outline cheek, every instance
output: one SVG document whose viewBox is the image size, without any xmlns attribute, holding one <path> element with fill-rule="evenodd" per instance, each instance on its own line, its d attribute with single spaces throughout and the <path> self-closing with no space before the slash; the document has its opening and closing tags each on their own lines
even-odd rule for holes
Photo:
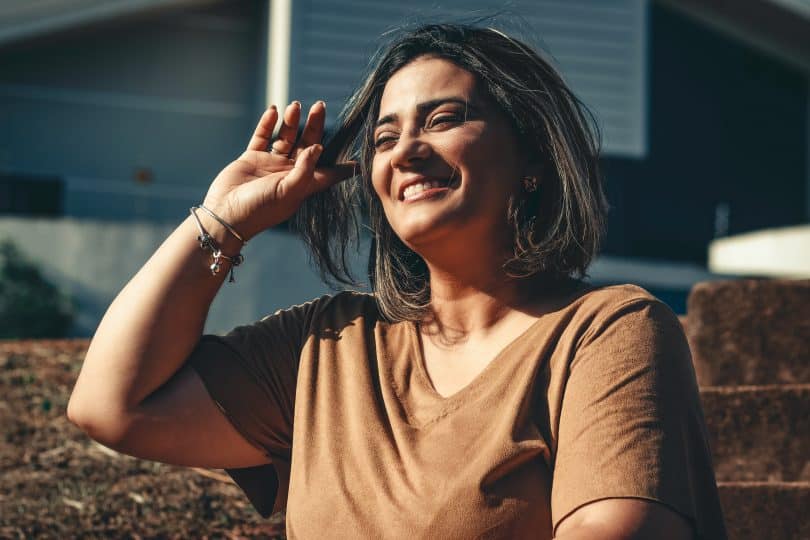
<svg viewBox="0 0 810 540">
<path fill-rule="evenodd" d="M 444 150 L 446 156 L 456 162 L 457 166 L 466 169 L 471 173 L 477 176 L 481 174 L 488 174 L 494 169 L 502 169 L 505 163 L 504 158 L 512 154 L 504 154 L 505 149 L 503 140 L 497 136 L 494 130 L 484 126 L 484 129 L 476 130 L 472 129 L 455 134 L 453 138 L 447 141 Z"/>
<path fill-rule="evenodd" d="M 502 190 L 511 191 L 519 182 L 521 174 L 520 158 L 517 153 L 513 142 L 505 138 L 488 138 L 468 147 L 466 152 L 465 161 L 472 172 L 483 181 Z"/>
<path fill-rule="evenodd" d="M 390 189 L 390 177 L 386 174 L 384 165 L 381 159 L 375 157 L 372 163 L 371 172 L 371 181 L 373 189 L 379 198 L 384 202 L 387 195 Z"/>
</svg>

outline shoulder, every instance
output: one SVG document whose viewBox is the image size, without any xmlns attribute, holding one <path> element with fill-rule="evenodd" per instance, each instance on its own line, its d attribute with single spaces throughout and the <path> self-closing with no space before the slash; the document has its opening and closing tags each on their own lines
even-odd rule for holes
<svg viewBox="0 0 810 540">
<path fill-rule="evenodd" d="M 613 337 L 628 344 L 634 342 L 655 340 L 664 337 L 677 340 L 685 339 L 681 325 L 676 314 L 664 303 L 642 287 L 630 284 L 599 286 L 585 285 L 566 307 L 570 323 L 576 331 L 578 345 L 585 345 L 600 337 Z"/>
<path fill-rule="evenodd" d="M 376 299 L 373 294 L 354 291 L 343 291 L 330 295 L 326 295 L 314 301 L 317 305 L 315 313 L 320 319 L 328 321 L 344 320 L 349 321 L 359 318 L 379 318 L 379 313 L 377 307 Z"/>
<path fill-rule="evenodd" d="M 629 304 L 639 304 L 662 303 L 657 298 L 644 288 L 631 284 L 624 284 L 604 286 L 595 286 L 587 284 L 582 287 L 582 294 L 574 301 L 579 303 L 578 310 L 589 313 L 606 313 Z"/>
<path fill-rule="evenodd" d="M 652 310 L 657 317 L 671 318 L 677 321 L 677 317 L 667 305 L 645 289 L 639 286 L 631 284 L 619 284 L 621 285 L 598 286 L 584 285 L 580 292 L 567 307 L 575 312 L 577 318 L 586 319 L 594 324 L 603 323 L 627 313 L 642 310 Z"/>
<path fill-rule="evenodd" d="M 314 332 L 320 335 L 326 330 L 339 332 L 348 328 L 362 329 L 369 323 L 373 324 L 380 320 L 376 299 L 373 294 L 353 291 L 343 291 L 333 294 L 325 295 L 300 305 L 293 306 L 279 311 L 267 318 L 279 321 L 287 320 L 302 327 L 305 332 Z"/>
<path fill-rule="evenodd" d="M 343 317 L 353 318 L 368 313 L 376 313 L 376 300 L 372 294 L 353 291 L 341 291 L 334 294 L 327 294 L 303 303 L 281 309 L 263 318 L 267 320 L 278 317 L 287 318 L 295 318 L 305 320 L 311 320 L 323 318 L 333 319 Z"/>
</svg>

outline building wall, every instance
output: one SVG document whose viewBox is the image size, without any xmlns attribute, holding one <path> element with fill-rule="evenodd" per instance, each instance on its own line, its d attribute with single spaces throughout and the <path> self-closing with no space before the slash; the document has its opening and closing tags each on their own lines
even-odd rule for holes
<svg viewBox="0 0 810 540">
<path fill-rule="evenodd" d="M 412 27 L 418 24 L 442 22 L 471 22 L 495 28 L 518 38 L 540 51 L 562 74 L 572 89 L 594 113 L 604 135 L 604 151 L 609 154 L 623 156 L 643 156 L 646 152 L 646 53 L 648 0 L 516 0 L 506 3 L 494 0 L 450 0 L 438 3 L 432 0 L 413 0 L 403 3 L 368 0 L 294 0 L 292 14 L 292 55 L 290 67 L 290 96 L 308 103 L 324 98 L 329 105 L 327 112 L 329 124 L 334 121 L 344 101 L 361 81 L 372 55 L 383 47 L 403 27 Z"/>
<path fill-rule="evenodd" d="M 72 336 L 91 336 L 107 308 L 116 295 L 149 258 L 178 223 L 130 223 L 67 218 L 53 219 L 0 218 L 0 241 L 11 239 L 28 259 L 41 268 L 45 277 L 75 300 L 76 318 Z M 236 283 L 225 283 L 214 303 L 207 319 L 206 331 L 216 333 L 224 332 L 238 325 L 250 323 L 278 309 L 302 303 L 330 291 L 321 281 L 309 261 L 303 243 L 294 236 L 280 230 L 269 230 L 254 238 L 244 249 L 245 263 L 235 270 Z M 358 260 L 357 268 L 364 269 L 363 264 Z"/>
<path fill-rule="evenodd" d="M 64 179 L 63 220 L 0 219 L 0 236 L 12 237 L 59 285 L 78 299 L 79 316 L 74 334 L 90 335 L 109 302 L 203 193 L 216 173 L 241 152 L 263 105 L 266 0 L 233 0 L 215 5 L 98 27 L 4 47 L 0 58 L 0 174 Z M 623 94 L 645 102 L 632 119 L 640 130 L 623 157 L 621 147 L 604 160 L 612 210 L 606 253 L 593 267 L 592 278 L 600 283 L 631 281 L 649 287 L 680 310 L 692 282 L 713 277 L 701 269 L 709 240 L 716 235 L 798 222 L 805 218 L 807 159 L 807 77 L 651 2 L 616 0 L 613 11 L 649 5 L 649 45 L 644 66 L 626 76 L 638 82 L 639 70 L 651 76 Z M 326 291 L 313 272 L 300 242 L 286 232 L 274 229 L 250 243 L 237 285 L 224 287 L 212 310 L 207 330 L 222 331 Z M 340 31 L 372 41 L 369 25 L 393 26 L 405 9 L 377 2 L 352 0 L 342 14 L 359 18 L 353 27 L 342 18 L 329 27 L 317 18 L 326 9 L 320 0 L 295 1 L 291 97 L 309 101 L 318 97 L 317 75 L 341 71 L 335 60 L 331 72 L 314 64 L 313 56 L 328 50 L 329 32 Z M 579 38 L 595 35 L 603 53 L 623 34 L 622 21 L 597 33 L 582 14 L 590 8 L 608 15 L 612 7 L 596 0 L 536 2 L 536 10 L 520 23 L 552 25 L 536 36 L 564 66 L 586 67 L 595 61 Z M 581 53 L 562 53 L 557 44 L 573 41 Z M 353 81 L 336 80 L 335 94 L 352 89 Z M 668 263 L 626 262 L 637 257 L 657 258 Z M 315 33 L 320 41 L 305 49 L 301 41 Z M 624 44 L 614 47 L 620 57 L 634 52 Z M 592 91 L 598 92 L 602 80 L 597 73 Z M 347 58 L 359 66 L 365 55 Z M 481 0 L 474 7 L 498 6 Z M 321 9 L 305 16 L 307 6 Z M 637 39 L 648 40 L 634 27 Z M 330 103 L 330 115 L 340 108 Z"/>
<path fill-rule="evenodd" d="M 74 300 L 76 319 L 70 335 L 86 337 L 92 335 L 105 311 L 116 295 L 149 258 L 178 223 L 115 222 L 72 218 L 36 219 L 0 217 L 0 241 L 11 240 L 27 258 L 41 269 L 45 277 Z M 302 303 L 332 291 L 314 270 L 303 242 L 285 231 L 269 230 L 255 237 L 244 249 L 245 263 L 235 270 L 236 282 L 224 284 L 210 310 L 205 329 L 208 333 L 223 333 L 240 324 L 248 324 L 279 309 Z M 591 282 L 602 284 L 616 282 L 616 276 L 624 276 L 623 281 L 639 284 L 646 287 L 680 313 L 685 311 L 685 294 L 694 282 L 716 278 L 696 265 L 679 265 L 632 261 L 607 256 L 599 258 L 590 269 Z M 350 262 L 358 281 L 364 281 L 369 242 L 364 240 L 358 252 L 354 252 Z"/>
<path fill-rule="evenodd" d="M 708 243 L 715 237 L 807 222 L 808 126 L 808 79 L 805 73 L 666 7 L 652 3 L 650 17 L 649 154 L 643 159 L 626 159 L 613 156 L 604 159 L 609 197 L 612 207 L 606 252 L 612 255 L 690 261 L 705 265 Z"/>
<path fill-rule="evenodd" d="M 64 215 L 116 220 L 129 219 L 166 220 L 182 215 L 192 202 L 200 200 L 215 174 L 242 151 L 261 109 L 263 93 L 263 4 L 255 1 L 234 1 L 216 6 L 157 14 L 152 18 L 121 22 L 4 47 L 0 52 L 0 173 L 31 177 L 60 177 L 64 182 Z"/>
</svg>

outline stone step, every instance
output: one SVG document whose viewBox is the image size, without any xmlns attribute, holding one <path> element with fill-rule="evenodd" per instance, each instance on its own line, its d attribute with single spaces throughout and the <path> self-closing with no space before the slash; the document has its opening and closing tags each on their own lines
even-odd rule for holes
<svg viewBox="0 0 810 540">
<path fill-rule="evenodd" d="M 704 387 L 700 389 L 717 481 L 810 481 L 810 384 L 780 385 L 725 387 Z"/>
<path fill-rule="evenodd" d="M 810 280 L 747 280 L 704 282 L 694 286 L 688 300 L 686 329 L 693 355 L 698 382 L 702 386 L 739 385 L 749 384 L 810 383 Z"/>
<path fill-rule="evenodd" d="M 810 504 L 810 482 L 719 482 L 718 487 L 728 533 L 729 540 L 803 540 L 810 539 L 810 520 L 806 517 Z"/>
</svg>

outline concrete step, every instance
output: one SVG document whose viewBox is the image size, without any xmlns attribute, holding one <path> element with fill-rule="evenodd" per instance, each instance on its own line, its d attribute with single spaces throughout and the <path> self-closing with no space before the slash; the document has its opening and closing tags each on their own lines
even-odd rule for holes
<svg viewBox="0 0 810 540">
<path fill-rule="evenodd" d="M 686 329 L 693 355 L 698 381 L 701 386 L 795 383 L 810 383 L 810 280 L 779 280 L 747 280 L 704 282 L 694 286 L 688 300 Z"/>
<path fill-rule="evenodd" d="M 730 540 L 810 540 L 810 519 L 807 519 L 807 512 L 810 507 L 810 482 L 719 482 L 718 487 L 729 537 Z"/>
<path fill-rule="evenodd" d="M 706 418 L 717 481 L 810 481 L 810 384 L 790 385 L 745 386 L 737 387 L 702 387 L 700 393 Z"/>
</svg>

